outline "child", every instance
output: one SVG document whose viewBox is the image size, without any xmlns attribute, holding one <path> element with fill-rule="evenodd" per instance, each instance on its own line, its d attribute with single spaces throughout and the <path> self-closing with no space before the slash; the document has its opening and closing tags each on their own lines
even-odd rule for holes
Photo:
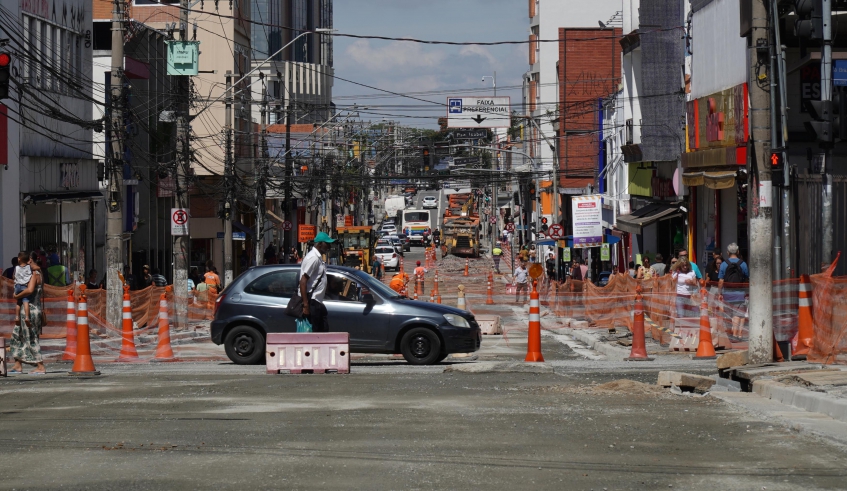
<svg viewBox="0 0 847 491">
<path fill-rule="evenodd" d="M 18 256 L 18 265 L 15 269 L 15 280 L 14 293 L 17 295 L 26 289 L 32 277 L 32 270 L 28 263 L 29 259 L 29 255 L 24 252 L 20 252 Z M 30 297 L 24 297 L 17 300 L 15 316 L 16 321 L 20 321 L 22 306 L 23 308 L 24 321 L 26 326 L 30 326 Z"/>
</svg>

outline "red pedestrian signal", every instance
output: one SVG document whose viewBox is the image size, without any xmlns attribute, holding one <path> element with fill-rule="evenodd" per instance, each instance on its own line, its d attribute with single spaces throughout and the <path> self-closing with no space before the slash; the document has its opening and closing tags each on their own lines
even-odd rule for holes
<svg viewBox="0 0 847 491">
<path fill-rule="evenodd" d="M 10 72 L 12 60 L 11 55 L 5 52 L 0 52 L 0 99 L 7 99 L 9 96 L 9 90 Z"/>
</svg>

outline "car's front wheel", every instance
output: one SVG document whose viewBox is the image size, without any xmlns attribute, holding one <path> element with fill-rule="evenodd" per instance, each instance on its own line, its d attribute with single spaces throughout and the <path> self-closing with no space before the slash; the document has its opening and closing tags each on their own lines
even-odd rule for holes
<svg viewBox="0 0 847 491">
<path fill-rule="evenodd" d="M 401 341 L 401 352 L 408 363 L 415 365 L 427 365 L 437 363 L 439 357 L 441 353 L 441 343 L 438 337 L 434 332 L 426 328 L 420 327 L 409 330 L 403 337 Z"/>
<path fill-rule="evenodd" d="M 265 349 L 265 338 L 259 330 L 251 326 L 242 325 L 235 327 L 228 332 L 225 338 L 224 345 L 227 356 L 236 364 L 245 365 L 259 364 L 263 361 Z"/>
</svg>

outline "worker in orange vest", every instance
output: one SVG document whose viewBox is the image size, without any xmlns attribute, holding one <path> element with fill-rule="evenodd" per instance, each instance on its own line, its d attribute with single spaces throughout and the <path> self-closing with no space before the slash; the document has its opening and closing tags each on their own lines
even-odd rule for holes
<svg viewBox="0 0 847 491">
<path fill-rule="evenodd" d="M 426 268 L 422 267 L 421 261 L 417 261 L 415 270 L 414 268 L 414 273 L 417 281 L 419 281 L 421 289 L 420 292 L 421 296 L 424 292 L 424 287 L 425 273 L 427 272 Z"/>
</svg>

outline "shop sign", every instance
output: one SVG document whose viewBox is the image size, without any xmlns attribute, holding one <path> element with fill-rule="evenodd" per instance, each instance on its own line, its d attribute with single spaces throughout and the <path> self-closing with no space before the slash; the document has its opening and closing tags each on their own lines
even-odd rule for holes
<svg viewBox="0 0 847 491">
<path fill-rule="evenodd" d="M 567 247 L 565 247 L 561 250 L 563 250 L 562 255 L 562 261 L 566 263 L 570 262 L 571 260 L 571 248 Z"/>
<path fill-rule="evenodd" d="M 601 261 L 610 261 L 610 245 L 607 243 L 605 243 L 601 245 L 600 256 Z"/>
<path fill-rule="evenodd" d="M 686 105 L 688 144 L 690 150 L 696 150 L 709 148 L 736 147 L 745 145 L 748 139 L 748 119 L 749 105 L 747 97 L 747 84 L 741 84 L 736 86 L 708 96 L 690 101 Z"/>
<path fill-rule="evenodd" d="M 344 224 L 346 227 L 350 227 L 354 225 L 354 217 L 351 215 L 345 215 L 344 218 Z"/>
<path fill-rule="evenodd" d="M 79 164 L 75 163 L 60 163 L 60 177 L 61 187 L 68 189 L 77 188 L 80 184 Z"/>
</svg>

